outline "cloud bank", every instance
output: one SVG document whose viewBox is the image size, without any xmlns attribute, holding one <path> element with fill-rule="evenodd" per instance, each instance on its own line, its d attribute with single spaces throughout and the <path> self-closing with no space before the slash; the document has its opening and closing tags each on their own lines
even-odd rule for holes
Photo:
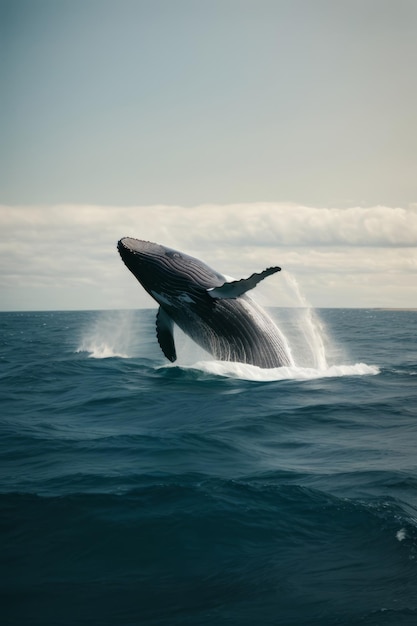
<svg viewBox="0 0 417 626">
<path fill-rule="evenodd" d="M 278 264 L 296 277 L 303 292 L 314 306 L 368 306 L 417 307 L 417 206 L 394 208 L 384 206 L 329 209 L 282 203 L 252 203 L 189 207 L 157 205 L 153 206 L 121 207 L 78 205 L 0 207 L 0 259 L 2 271 L 0 279 L 1 305 L 2 310 L 32 309 L 126 308 L 151 305 L 150 301 L 120 261 L 116 249 L 117 239 L 126 235 L 158 242 L 199 257 L 225 274 L 241 277 L 272 264 Z M 291 298 L 282 287 L 285 281 L 270 278 L 270 298 L 274 304 L 291 304 Z"/>
</svg>

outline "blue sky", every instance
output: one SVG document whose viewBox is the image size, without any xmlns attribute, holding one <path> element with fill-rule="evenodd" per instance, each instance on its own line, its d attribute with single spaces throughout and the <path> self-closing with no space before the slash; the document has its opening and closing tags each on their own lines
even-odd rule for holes
<svg viewBox="0 0 417 626">
<path fill-rule="evenodd" d="M 402 209 L 404 231 L 413 232 L 417 194 L 417 84 L 415 66 L 417 55 L 417 3 L 413 0 L 250 0 L 141 0 L 0 0 L 2 32 L 1 76 L 2 84 L 0 195 L 0 215 L 9 226 L 0 233 L 0 259 L 7 269 L 7 253 L 21 216 L 8 210 L 19 207 L 25 210 L 41 250 L 53 236 L 35 211 L 41 210 L 46 223 L 48 211 L 64 205 L 71 208 L 75 225 L 88 210 L 113 211 L 113 225 L 119 225 L 120 207 L 140 207 L 141 215 L 156 215 L 154 205 L 164 205 L 171 216 L 177 209 L 181 225 L 185 209 L 194 208 L 190 231 L 207 218 L 201 207 L 214 206 L 210 224 L 223 235 L 207 250 L 209 258 L 227 260 L 231 222 L 240 235 L 242 274 L 261 268 L 263 245 L 245 237 L 256 212 L 237 211 L 232 207 L 267 203 L 274 223 L 278 214 L 285 230 L 286 216 L 305 215 L 305 207 L 330 210 L 370 208 Z M 393 244 L 388 235 L 376 244 L 372 231 L 368 240 L 354 243 L 355 258 L 364 253 L 362 274 L 358 265 L 352 277 L 348 299 L 353 305 L 416 306 L 416 240 L 400 236 L 401 244 Z M 66 307 L 66 300 L 58 297 L 62 276 L 56 273 L 55 282 L 24 299 L 23 277 L 5 272 L 8 308 Z M 322 228 L 312 230 L 303 271 L 299 262 L 291 266 L 317 307 L 338 300 L 327 280 L 312 288 L 311 253 L 328 254 L 332 242 L 323 245 Z M 404 288 L 399 298 L 397 278 L 367 299 L 353 287 L 364 280 L 365 264 L 378 247 L 394 263 Z M 74 275 L 73 308 L 105 307 L 105 301 L 82 290 L 84 276 Z M 162 212 L 152 235 L 163 244 L 191 246 L 165 225 Z M 332 247 L 347 256 L 353 247 L 336 234 Z M 124 234 L 142 237 L 140 220 L 131 232 L 114 232 L 115 241 Z M 381 277 L 387 273 L 382 252 L 379 258 Z M 382 214 L 401 228 L 394 213 Z M 283 241 L 276 239 L 276 256 L 280 257 Z M 72 227 L 62 212 L 69 236 Z M 285 241 L 286 251 L 298 237 Z"/>
</svg>

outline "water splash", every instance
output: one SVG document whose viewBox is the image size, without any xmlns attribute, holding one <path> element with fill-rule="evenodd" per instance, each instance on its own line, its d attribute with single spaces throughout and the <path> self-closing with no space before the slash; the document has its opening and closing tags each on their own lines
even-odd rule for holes
<svg viewBox="0 0 417 626">
<path fill-rule="evenodd" d="M 191 370 L 198 370 L 210 375 L 251 381 L 268 382 L 286 380 L 313 380 L 323 378 L 329 378 L 351 376 L 377 375 L 380 371 L 378 367 L 362 363 L 358 363 L 351 365 L 333 365 L 329 367 L 319 369 L 317 368 L 290 366 L 270 369 L 264 369 L 253 365 L 241 363 L 211 360 L 199 361 L 191 365 L 182 364 L 180 369 Z M 178 365 L 169 364 L 161 367 L 168 368 L 178 367 Z"/>
<path fill-rule="evenodd" d="M 211 376 L 216 376 L 249 381 L 268 382 L 288 380 L 301 381 L 352 376 L 366 376 L 379 374 L 380 370 L 377 366 L 364 363 L 346 364 L 327 364 L 325 357 L 325 345 L 320 333 L 322 326 L 313 324 L 309 332 L 318 334 L 317 343 L 324 355 L 317 359 L 318 364 L 313 366 L 297 365 L 267 369 L 244 363 L 216 360 L 213 356 L 206 352 L 175 326 L 175 340 L 177 348 L 178 360 L 174 363 L 166 363 L 157 369 L 180 369 L 188 371 L 198 371 Z M 311 351 L 315 350 L 315 343 L 311 339 Z M 304 311 L 301 320 L 306 319 Z"/>
<path fill-rule="evenodd" d="M 103 311 L 98 313 L 98 316 L 90 326 L 86 328 L 83 335 L 79 346 L 76 352 L 89 352 L 89 357 L 99 359 L 112 357 L 129 358 L 129 350 L 131 346 L 133 311 Z"/>
<path fill-rule="evenodd" d="M 328 367 L 324 337 L 325 335 L 323 326 L 310 304 L 301 292 L 296 278 L 287 271 L 281 272 L 286 283 L 293 293 L 295 301 L 300 308 L 299 329 L 302 333 L 309 348 L 314 361 L 314 367 L 320 370 L 326 370 Z"/>
</svg>

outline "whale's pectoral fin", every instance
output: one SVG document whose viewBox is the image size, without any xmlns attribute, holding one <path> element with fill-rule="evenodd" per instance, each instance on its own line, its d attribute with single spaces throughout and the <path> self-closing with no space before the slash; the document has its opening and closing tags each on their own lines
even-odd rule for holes
<svg viewBox="0 0 417 626">
<path fill-rule="evenodd" d="M 233 299 L 242 295 L 247 291 L 253 289 L 263 279 L 281 270 L 281 267 L 271 267 L 260 273 L 254 273 L 248 278 L 230 282 L 226 282 L 221 286 L 212 288 L 207 290 L 208 294 L 213 298 L 226 299 Z"/>
<path fill-rule="evenodd" d="M 157 336 L 158 342 L 164 354 L 172 363 L 177 359 L 175 347 L 173 332 L 174 323 L 171 317 L 160 307 L 157 314 L 156 323 Z"/>
</svg>

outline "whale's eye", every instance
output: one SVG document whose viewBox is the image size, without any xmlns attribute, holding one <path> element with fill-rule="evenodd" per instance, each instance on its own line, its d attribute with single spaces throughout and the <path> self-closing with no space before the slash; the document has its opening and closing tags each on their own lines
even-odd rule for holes
<svg viewBox="0 0 417 626">
<path fill-rule="evenodd" d="M 175 251 L 167 251 L 166 254 L 169 257 L 175 259 L 180 259 L 182 258 L 181 254 Z"/>
</svg>

